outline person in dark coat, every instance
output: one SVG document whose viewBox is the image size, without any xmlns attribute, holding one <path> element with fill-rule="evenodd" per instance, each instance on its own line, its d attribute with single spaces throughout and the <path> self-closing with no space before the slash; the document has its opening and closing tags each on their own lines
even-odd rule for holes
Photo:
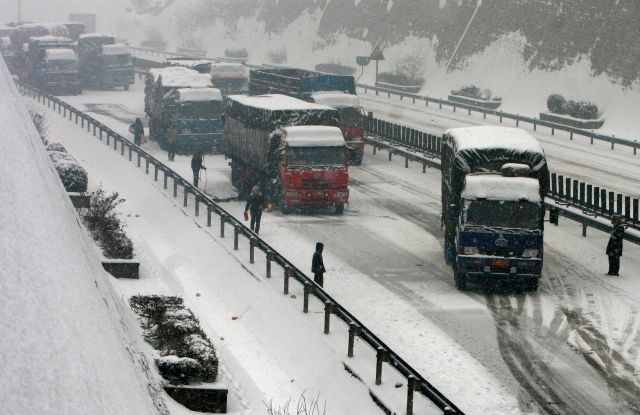
<svg viewBox="0 0 640 415">
<path fill-rule="evenodd" d="M 250 227 L 256 234 L 259 234 L 262 211 L 265 199 L 258 186 L 253 186 L 251 193 L 247 200 L 245 208 L 245 214 L 249 212 L 251 216 Z"/>
<path fill-rule="evenodd" d="M 170 122 L 165 133 L 165 141 L 167 146 L 168 154 L 168 161 L 174 161 L 175 155 L 175 149 L 177 144 L 177 140 L 178 132 L 175 122 Z"/>
<path fill-rule="evenodd" d="M 611 221 L 613 228 L 606 250 L 606 254 L 608 255 L 609 265 L 609 270 L 607 275 L 618 276 L 619 274 L 620 262 L 620 258 L 622 255 L 624 232 L 625 228 L 619 215 L 613 215 Z"/>
<path fill-rule="evenodd" d="M 197 149 L 194 154 L 191 161 L 191 166 L 193 173 L 193 180 L 194 186 L 198 187 L 199 176 L 200 170 L 206 170 L 203 159 L 203 153 L 201 149 Z"/>
<path fill-rule="evenodd" d="M 323 275 L 326 271 L 324 266 L 322 252 L 324 247 L 323 243 L 317 242 L 316 245 L 316 249 L 313 255 L 312 266 L 312 272 L 314 275 L 314 281 L 321 287 L 323 287 Z"/>
<path fill-rule="evenodd" d="M 142 122 L 140 118 L 136 118 L 136 120 L 129 126 L 129 130 L 134 136 L 134 144 L 139 146 L 142 144 L 142 140 L 144 136 L 144 128 Z"/>
</svg>

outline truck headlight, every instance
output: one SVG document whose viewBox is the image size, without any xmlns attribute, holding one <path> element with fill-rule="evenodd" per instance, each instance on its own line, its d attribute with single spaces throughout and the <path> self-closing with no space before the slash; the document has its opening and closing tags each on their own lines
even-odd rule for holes
<svg viewBox="0 0 640 415">
<path fill-rule="evenodd" d="M 525 258 L 534 258 L 538 256 L 538 249 L 525 249 L 522 254 L 522 257 Z"/>
<path fill-rule="evenodd" d="M 475 255 L 479 254 L 479 251 L 477 247 L 462 247 L 463 254 L 466 255 Z"/>
</svg>

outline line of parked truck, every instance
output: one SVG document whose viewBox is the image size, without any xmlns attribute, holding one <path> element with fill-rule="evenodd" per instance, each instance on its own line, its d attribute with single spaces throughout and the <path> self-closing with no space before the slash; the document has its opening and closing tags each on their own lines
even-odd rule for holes
<svg viewBox="0 0 640 415">
<path fill-rule="evenodd" d="M 254 67 L 248 72 L 243 64 L 188 58 L 176 58 L 160 63 L 141 61 L 136 64 L 148 65 L 145 86 L 145 111 L 149 121 L 150 137 L 166 148 L 165 134 L 169 125 L 178 129 L 176 152 L 189 154 L 197 150 L 222 154 L 230 159 L 231 179 L 241 196 L 245 196 L 253 184 L 259 184 L 266 194 L 286 214 L 296 207 L 334 207 L 337 214 L 342 214 L 349 199 L 348 165 L 362 163 L 364 147 L 363 115 L 352 76 L 327 74 L 292 68 Z M 456 288 L 465 289 L 471 280 L 504 280 L 524 283 L 527 289 L 536 291 L 542 270 L 545 199 L 548 189 L 548 170 L 544 153 L 535 138 L 522 130 L 502 127 L 472 127 L 445 131 L 442 142 L 442 223 L 445 231 L 444 248 L 446 262 L 453 268 Z M 126 90 L 133 81 L 133 71 L 127 49 L 109 35 L 81 34 L 63 25 L 22 25 L 3 33 L 2 55 L 18 75 L 40 87 L 48 89 L 61 86 L 77 89 L 82 85 L 104 88 L 123 86 Z"/>
</svg>

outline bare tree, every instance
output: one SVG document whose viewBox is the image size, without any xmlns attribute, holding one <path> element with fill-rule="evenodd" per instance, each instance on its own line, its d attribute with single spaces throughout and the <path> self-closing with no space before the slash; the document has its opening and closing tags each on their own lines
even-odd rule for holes
<svg viewBox="0 0 640 415">
<path fill-rule="evenodd" d="M 421 74 L 424 70 L 426 64 L 424 59 L 416 54 L 409 54 L 411 55 L 406 55 L 396 61 L 395 68 L 396 73 L 407 77 L 410 82 L 414 83 L 421 78 Z"/>
</svg>

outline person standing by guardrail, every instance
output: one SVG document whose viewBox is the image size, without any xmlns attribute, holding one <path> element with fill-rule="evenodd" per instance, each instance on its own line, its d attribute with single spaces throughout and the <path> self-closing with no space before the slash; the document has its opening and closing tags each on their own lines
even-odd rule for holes
<svg viewBox="0 0 640 415">
<path fill-rule="evenodd" d="M 324 266 L 322 252 L 323 252 L 324 244 L 317 241 L 316 245 L 316 249 L 313 255 L 312 264 L 312 271 L 314 275 L 314 281 L 321 287 L 323 287 L 323 276 L 326 271 Z"/>
<path fill-rule="evenodd" d="M 611 221 L 613 228 L 606 250 L 606 254 L 608 255 L 609 265 L 609 270 L 607 275 L 615 276 L 619 276 L 620 260 L 621 255 L 622 257 L 623 242 L 625 226 L 623 225 L 621 216 L 616 214 L 612 216 Z"/>
<path fill-rule="evenodd" d="M 138 146 L 141 146 L 144 135 L 144 127 L 140 118 L 136 118 L 134 122 L 129 126 L 129 132 L 133 134 L 134 136 L 134 144 Z"/>
<path fill-rule="evenodd" d="M 198 187 L 199 178 L 200 170 L 206 170 L 203 159 L 203 154 L 202 150 L 198 149 L 194 153 L 191 162 L 191 166 L 193 173 L 193 183 L 195 187 Z"/>
<path fill-rule="evenodd" d="M 175 155 L 175 150 L 177 142 L 177 137 L 178 133 L 177 128 L 175 122 L 171 121 L 169 124 L 165 133 L 165 140 L 167 145 L 168 157 L 168 161 L 174 161 Z"/>
<path fill-rule="evenodd" d="M 265 202 L 265 198 L 261 192 L 259 187 L 257 185 L 252 187 L 251 193 L 247 200 L 245 208 L 245 217 L 247 212 L 249 212 L 251 217 L 250 228 L 257 234 L 259 234 L 262 211 Z"/>
</svg>

